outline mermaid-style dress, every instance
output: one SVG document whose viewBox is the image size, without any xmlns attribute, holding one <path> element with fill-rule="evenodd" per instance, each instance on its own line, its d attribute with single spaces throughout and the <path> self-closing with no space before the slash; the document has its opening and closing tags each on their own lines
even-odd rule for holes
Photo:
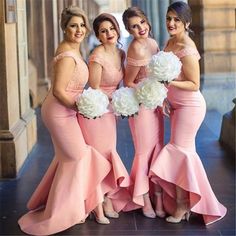
<svg viewBox="0 0 236 236">
<path fill-rule="evenodd" d="M 147 109 L 141 105 L 138 113 L 139 114 L 129 118 L 129 124 L 131 132 L 135 150 L 135 154 L 131 170 L 131 180 L 133 184 L 130 189 L 132 196 L 132 201 L 126 206 L 125 211 L 128 211 L 144 207 L 144 202 L 143 195 L 149 192 L 150 197 L 153 198 L 154 187 L 148 175 L 150 167 L 152 160 L 160 151 L 164 145 L 164 126 L 163 115 L 161 109 Z M 150 60 L 138 60 L 133 58 L 127 57 L 127 64 L 133 66 L 137 66 L 141 67 L 139 72 L 134 82 L 138 83 L 142 81 L 147 78 L 146 67 Z"/>
<path fill-rule="evenodd" d="M 107 197 L 111 199 L 114 209 L 117 212 L 121 211 L 124 207 L 130 200 L 130 195 L 127 187 L 130 186 L 130 180 L 129 175 L 121 159 L 116 150 L 117 137 L 116 126 L 116 118 L 110 107 L 110 112 L 106 113 L 99 118 L 93 119 L 88 119 L 84 118 L 80 115 L 78 115 L 78 121 L 81 127 L 82 132 L 84 136 L 86 143 L 92 146 L 100 153 L 110 162 L 112 167 L 111 170 L 104 180 L 101 185 L 102 192 L 107 193 Z M 99 63 L 102 67 L 102 77 L 100 85 L 100 89 L 111 99 L 112 93 L 117 89 L 120 82 L 123 78 L 123 73 L 122 68 L 118 69 L 113 66 L 110 62 L 105 60 L 98 54 L 92 54 L 89 59 L 89 63 L 94 62 Z"/>
<path fill-rule="evenodd" d="M 97 193 L 97 188 L 110 170 L 110 163 L 94 149 L 85 143 L 82 133 L 77 121 L 76 112 L 67 108 L 63 105 L 55 98 L 51 89 L 42 106 L 42 118 L 51 135 L 55 152 L 55 156 L 46 173 L 30 199 L 27 206 L 30 211 L 21 217 L 18 222 L 23 232 L 32 235 L 50 235 L 64 230 L 84 220 L 87 214 L 103 201 L 103 194 Z M 88 70 L 86 64 L 72 51 L 68 51 L 57 55 L 54 59 L 54 63 L 65 57 L 72 57 L 76 64 L 75 70 L 66 90 L 72 101 L 75 101 L 76 97 L 81 93 L 88 78 Z"/>
<path fill-rule="evenodd" d="M 165 210 L 172 215 L 176 208 L 176 186 L 178 186 L 189 193 L 189 202 L 191 211 L 202 215 L 206 225 L 214 222 L 222 218 L 226 213 L 226 209 L 223 205 L 219 203 L 214 194 L 210 185 L 203 166 L 195 148 L 195 137 L 200 126 L 204 119 L 206 108 L 205 101 L 200 91 L 188 91 L 179 89 L 173 86 L 169 87 L 167 98 L 174 112 L 170 114 L 171 128 L 171 135 L 169 143 L 165 146 L 153 162 L 150 171 L 150 177 L 154 183 L 159 183 L 163 189 L 163 198 Z M 176 55 L 180 58 L 190 55 L 194 55 L 200 60 L 200 56 L 198 52 L 195 48 L 188 47 L 179 51 Z M 178 80 L 183 80 L 184 76 L 183 71 L 178 78 Z"/>
</svg>

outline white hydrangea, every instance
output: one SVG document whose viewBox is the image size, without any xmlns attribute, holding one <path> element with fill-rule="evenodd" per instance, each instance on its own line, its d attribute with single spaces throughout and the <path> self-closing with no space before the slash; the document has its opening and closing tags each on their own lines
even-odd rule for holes
<svg viewBox="0 0 236 236">
<path fill-rule="evenodd" d="M 169 90 L 162 84 L 156 80 L 151 79 L 147 79 L 138 84 L 136 91 L 136 96 L 140 104 L 143 104 L 146 108 L 151 109 L 153 109 L 157 107 L 158 106 L 162 106 L 164 100 L 167 96 L 167 92 Z"/>
<path fill-rule="evenodd" d="M 137 99 L 135 95 L 135 90 L 132 88 L 125 87 L 121 87 L 112 94 L 112 101 L 111 103 L 115 114 L 119 116 L 128 117 L 138 113 L 139 108 L 139 104 Z"/>
<path fill-rule="evenodd" d="M 76 102 L 77 107 L 80 114 L 81 114 L 85 117 L 90 119 L 94 118 L 93 119 L 101 116 L 109 111 L 107 108 L 109 104 L 109 100 L 106 94 L 104 94 L 101 90 L 89 88 L 83 91 L 83 92 Z"/>
<path fill-rule="evenodd" d="M 178 77 L 181 71 L 182 64 L 178 57 L 172 52 L 168 52 L 160 51 L 157 54 L 153 55 L 147 67 L 148 73 L 149 78 L 157 79 L 159 81 L 169 82 Z"/>
</svg>

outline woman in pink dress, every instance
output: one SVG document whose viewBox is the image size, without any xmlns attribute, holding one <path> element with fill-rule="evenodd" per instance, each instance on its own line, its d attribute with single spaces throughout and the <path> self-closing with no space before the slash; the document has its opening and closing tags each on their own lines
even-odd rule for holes
<svg viewBox="0 0 236 236">
<path fill-rule="evenodd" d="M 206 110 L 206 106 L 204 98 L 199 90 L 200 84 L 200 79 L 199 62 L 200 56 L 192 39 L 188 36 L 189 26 L 191 22 L 191 10 L 187 4 L 183 2 L 176 2 L 168 7 L 166 18 L 166 23 L 167 29 L 171 37 L 167 43 L 165 49 L 167 52 L 171 51 L 180 58 L 182 65 L 182 71 L 179 77 L 168 84 L 168 102 L 166 111 L 170 111 L 171 129 L 171 133 L 170 142 L 164 147 L 151 166 L 150 175 L 155 183 L 159 183 L 163 189 L 163 196 L 165 209 L 171 215 L 165 219 L 172 223 L 178 223 L 182 220 L 188 220 L 190 211 L 197 213 L 202 215 L 206 225 L 214 222 L 222 218 L 226 213 L 226 208 L 218 202 L 212 190 L 200 159 L 196 152 L 195 145 L 195 137 L 204 118 Z"/>
<path fill-rule="evenodd" d="M 102 191 L 106 193 L 103 205 L 104 213 L 108 218 L 118 218 L 119 216 L 118 212 L 124 208 L 128 201 L 130 201 L 130 195 L 127 188 L 130 184 L 130 180 L 129 175 L 116 150 L 116 141 L 117 137 L 116 128 L 116 119 L 114 113 L 111 111 L 99 118 L 93 119 L 88 119 L 84 118 L 80 115 L 78 115 L 78 120 L 80 124 L 86 143 L 92 146 L 110 162 L 113 167 L 101 185 Z M 89 59 L 89 85 L 94 89 L 99 89 L 102 91 L 111 99 L 112 94 L 118 87 L 124 75 L 124 68 L 123 64 L 125 57 L 125 52 L 116 46 L 120 36 L 120 30 L 117 20 L 110 14 L 104 13 L 96 17 L 93 23 L 93 28 L 96 36 L 101 43 L 102 44 L 95 48 Z"/>
<path fill-rule="evenodd" d="M 64 33 L 64 40 L 59 44 L 54 59 L 54 74 L 51 88 L 42 106 L 42 118 L 51 135 L 55 152 L 55 156 L 42 180 L 30 199 L 27 206 L 30 211 L 20 218 L 18 222 L 23 232 L 32 235 L 50 235 L 64 230 L 76 224 L 83 223 L 88 214 L 93 210 L 101 217 L 97 220 L 103 221 L 104 215 L 102 209 L 103 194 L 97 192 L 97 188 L 103 180 L 110 170 L 110 163 L 94 149 L 87 145 L 84 140 L 82 133 L 77 121 L 77 109 L 75 103 L 76 98 L 82 91 L 88 79 L 88 68 L 81 56 L 80 51 L 80 45 L 89 30 L 88 20 L 84 12 L 79 7 L 69 7 L 63 10 L 61 17 L 61 27 Z"/>
<path fill-rule="evenodd" d="M 165 213 L 162 208 L 162 199 L 161 188 L 157 185 L 154 187 L 148 176 L 149 170 L 153 157 L 157 155 L 163 146 L 163 116 L 160 109 L 147 109 L 141 106 L 138 115 L 129 118 L 129 122 L 135 150 L 135 154 L 131 172 L 131 179 L 134 183 L 131 189 L 133 198 L 131 203 L 126 207 L 126 210 L 130 210 L 140 208 L 142 209 L 144 215 L 149 218 L 155 218 L 156 216 L 164 217 Z M 145 14 L 137 7 L 129 7 L 123 14 L 123 21 L 126 28 L 133 37 L 133 39 L 128 48 L 127 60 L 127 64 L 125 72 L 125 77 L 124 81 L 126 86 L 135 88 L 138 83 L 146 79 L 146 67 L 154 53 L 155 55 L 159 50 L 157 43 L 154 39 L 150 37 L 151 26 Z M 156 206 L 154 211 L 149 197 L 153 198 Z"/>
</svg>

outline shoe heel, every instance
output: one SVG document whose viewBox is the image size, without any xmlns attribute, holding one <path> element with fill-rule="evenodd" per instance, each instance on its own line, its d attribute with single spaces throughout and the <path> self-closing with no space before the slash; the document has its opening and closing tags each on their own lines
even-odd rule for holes
<svg viewBox="0 0 236 236">
<path fill-rule="evenodd" d="M 109 218 L 117 218 L 115 219 L 119 218 L 119 214 L 118 213 L 114 211 L 112 212 L 108 212 L 104 211 L 104 215 Z"/>
<path fill-rule="evenodd" d="M 156 214 L 152 207 L 151 201 L 150 200 L 149 193 L 147 193 L 143 195 L 144 201 L 144 207 L 142 209 L 143 215 L 148 218 L 156 218 Z M 144 210 L 148 204 L 148 207 L 149 205 L 148 210 Z"/>
<path fill-rule="evenodd" d="M 186 221 L 189 221 L 191 213 L 190 211 L 185 213 L 185 217 Z"/>
<path fill-rule="evenodd" d="M 108 218 L 104 217 L 101 219 L 98 218 L 96 212 L 92 211 L 90 215 L 92 215 L 92 219 L 95 219 L 96 222 L 100 224 L 104 224 L 105 225 L 110 224 L 110 222 Z"/>
<path fill-rule="evenodd" d="M 156 218 L 156 214 L 153 212 L 146 212 L 142 210 L 144 216 L 148 218 Z"/>
<path fill-rule="evenodd" d="M 155 195 L 155 212 L 158 217 L 163 218 L 167 215 L 166 214 L 164 210 L 163 211 L 162 195 L 162 192 L 156 192 L 154 193 Z M 160 208 L 162 208 L 162 209 L 158 210 L 157 211 L 158 206 Z"/>
</svg>

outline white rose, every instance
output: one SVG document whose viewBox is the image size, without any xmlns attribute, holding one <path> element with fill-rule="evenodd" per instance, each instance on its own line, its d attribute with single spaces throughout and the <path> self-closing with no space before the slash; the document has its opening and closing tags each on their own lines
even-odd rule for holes
<svg viewBox="0 0 236 236">
<path fill-rule="evenodd" d="M 156 80 L 151 79 L 147 79 L 138 84 L 136 91 L 136 96 L 139 102 L 139 103 L 143 104 L 146 108 L 153 109 L 157 107 L 158 106 L 162 106 L 164 100 L 167 96 L 167 93 L 168 89 L 162 84 Z"/>
<path fill-rule="evenodd" d="M 101 91 L 97 89 L 87 88 L 89 89 L 84 90 L 80 97 L 78 99 L 76 103 L 79 113 L 83 115 L 85 117 L 90 119 L 102 116 L 104 113 L 108 112 L 108 109 L 107 108 L 109 104 L 109 100 L 106 94 L 105 94 Z"/>
<path fill-rule="evenodd" d="M 112 101 L 111 103 L 115 114 L 119 116 L 119 115 L 127 117 L 138 113 L 139 108 L 139 104 L 135 96 L 135 90 L 132 88 L 125 87 L 121 87 L 121 88 L 115 91 L 112 95 Z"/>
<path fill-rule="evenodd" d="M 148 72 L 148 76 L 151 78 L 156 79 L 159 81 L 164 81 L 169 82 L 174 79 L 178 77 L 181 71 L 181 68 L 182 64 L 178 57 L 172 52 L 167 52 L 161 51 L 154 55 L 153 55 L 149 63 L 147 68 Z"/>
</svg>

